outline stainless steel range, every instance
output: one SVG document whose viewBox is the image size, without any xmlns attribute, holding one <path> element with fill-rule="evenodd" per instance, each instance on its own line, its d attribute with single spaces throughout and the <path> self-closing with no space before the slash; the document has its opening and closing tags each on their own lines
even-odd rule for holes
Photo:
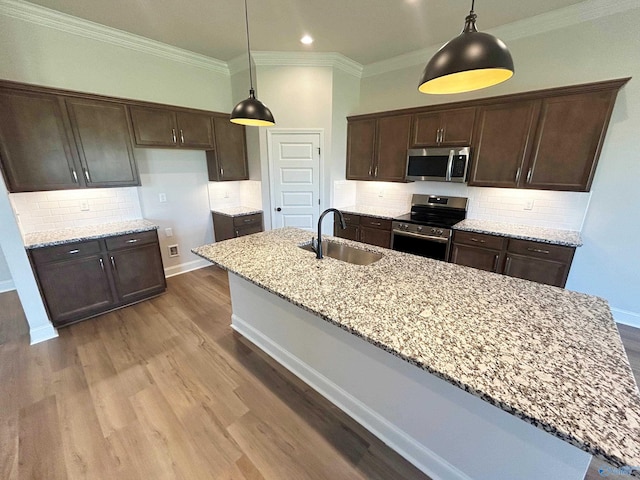
<svg viewBox="0 0 640 480">
<path fill-rule="evenodd" d="M 452 226 L 466 218 L 468 199 L 464 197 L 456 197 L 415 194 L 412 197 L 412 206 L 409 214 L 395 218 L 392 223 L 392 249 L 439 260 L 448 261 L 452 236 Z"/>
</svg>

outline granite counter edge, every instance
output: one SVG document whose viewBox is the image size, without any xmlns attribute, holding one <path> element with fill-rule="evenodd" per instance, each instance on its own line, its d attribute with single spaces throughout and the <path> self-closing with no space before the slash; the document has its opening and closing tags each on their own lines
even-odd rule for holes
<svg viewBox="0 0 640 480">
<path fill-rule="evenodd" d="M 30 250 L 47 247 L 69 244 L 79 242 L 99 239 L 122 235 L 145 232 L 159 229 L 159 225 L 150 225 L 148 226 L 121 230 L 112 232 L 87 235 L 83 235 L 67 239 L 56 240 L 27 244 L 25 244 L 25 249 Z"/>
</svg>

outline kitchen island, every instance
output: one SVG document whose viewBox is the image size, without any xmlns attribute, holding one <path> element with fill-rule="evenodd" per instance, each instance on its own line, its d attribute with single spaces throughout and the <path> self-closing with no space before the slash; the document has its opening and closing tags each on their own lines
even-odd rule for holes
<svg viewBox="0 0 640 480">
<path fill-rule="evenodd" d="M 297 246 L 310 240 L 310 232 L 288 228 L 199 247 L 193 251 L 229 271 L 233 308 L 233 327 L 264 350 L 434 478 L 583 478 L 592 454 L 617 465 L 640 465 L 640 396 L 607 303 L 600 298 L 340 239 L 336 241 L 383 253 L 384 257 L 373 265 L 357 266 L 329 258 L 319 260 Z"/>
</svg>

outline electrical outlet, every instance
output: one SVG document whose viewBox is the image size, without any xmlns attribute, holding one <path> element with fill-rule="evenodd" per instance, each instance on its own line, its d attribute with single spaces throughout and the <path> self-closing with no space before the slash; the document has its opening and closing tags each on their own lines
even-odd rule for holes
<svg viewBox="0 0 640 480">
<path fill-rule="evenodd" d="M 165 233 L 166 237 L 172 237 L 173 235 L 173 233 L 172 228 L 165 228 Z"/>
<path fill-rule="evenodd" d="M 179 249 L 177 244 L 173 245 L 169 245 L 168 247 L 169 251 L 169 256 L 172 257 L 177 257 L 181 254 L 179 254 Z"/>
<path fill-rule="evenodd" d="M 383 198 L 384 196 L 384 192 L 382 189 L 380 192 L 379 190 L 378 196 L 379 198 Z"/>
<path fill-rule="evenodd" d="M 532 210 L 534 205 L 534 199 L 527 199 L 524 208 L 524 210 Z"/>
<path fill-rule="evenodd" d="M 159 202 L 162 203 L 166 203 L 167 200 L 166 195 L 165 193 L 159 193 Z"/>
<path fill-rule="evenodd" d="M 224 193 L 224 198 L 227 199 L 229 198 L 229 193 L 230 192 L 226 191 Z"/>
<path fill-rule="evenodd" d="M 80 204 L 80 210 L 83 211 L 89 211 L 90 209 L 89 203 L 88 200 L 82 200 Z"/>
</svg>

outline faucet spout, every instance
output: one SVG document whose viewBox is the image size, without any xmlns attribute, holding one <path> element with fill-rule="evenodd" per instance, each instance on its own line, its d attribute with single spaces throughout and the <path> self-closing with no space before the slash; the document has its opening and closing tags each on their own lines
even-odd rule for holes
<svg viewBox="0 0 640 480">
<path fill-rule="evenodd" d="M 343 216 L 342 212 L 337 209 L 333 208 L 329 208 L 322 212 L 319 219 L 318 224 L 318 232 L 315 251 L 316 251 L 316 259 L 323 259 L 322 242 L 322 222 L 326 214 L 330 212 L 333 212 L 338 215 L 340 223 L 342 229 L 346 229 L 346 223 Z M 313 238 L 312 241 L 313 244 Z"/>
</svg>

